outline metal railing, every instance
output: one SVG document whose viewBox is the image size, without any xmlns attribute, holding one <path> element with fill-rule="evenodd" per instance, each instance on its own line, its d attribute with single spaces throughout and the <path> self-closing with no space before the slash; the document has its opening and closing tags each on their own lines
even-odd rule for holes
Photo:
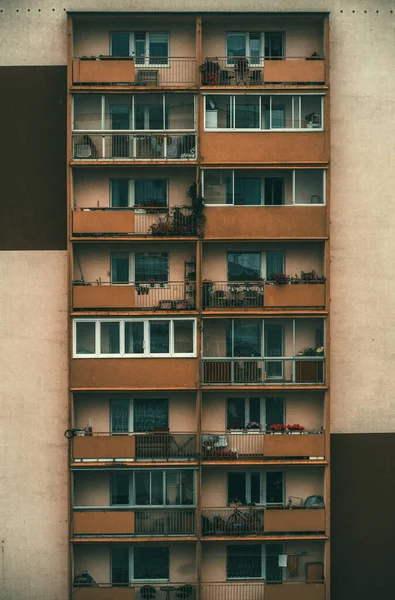
<svg viewBox="0 0 395 600">
<path fill-rule="evenodd" d="M 196 583 L 181 583 L 173 582 L 156 584 L 152 583 L 143 583 L 137 584 L 128 582 L 129 576 L 128 569 L 124 573 L 120 573 L 119 582 L 115 581 L 111 583 L 103 582 L 98 582 L 85 571 L 82 575 L 75 575 L 73 585 L 73 598 L 78 600 L 79 596 L 79 591 L 86 588 L 106 588 L 106 598 L 110 599 L 118 600 L 120 596 L 116 588 L 122 587 L 130 590 L 130 598 L 137 600 L 196 600 Z M 103 596 L 99 589 L 96 597 L 96 590 L 92 589 L 89 593 L 89 598 L 101 600 Z M 83 581 L 87 579 L 91 580 L 86 583 L 79 583 L 79 580 Z M 110 591 L 114 588 L 114 594 Z"/>
<path fill-rule="evenodd" d="M 303 593 L 308 593 L 308 598 L 312 600 L 323 600 L 325 592 L 320 588 L 325 586 L 324 581 L 310 581 L 307 583 L 303 581 L 273 581 L 240 583 L 236 581 L 204 583 L 201 584 L 201 600 L 265 600 L 267 590 L 269 595 L 269 588 L 281 586 L 281 595 L 275 596 L 270 595 L 270 598 L 278 597 L 282 599 L 293 600 L 296 593 L 298 598 L 304 597 Z M 314 589 L 312 584 L 316 584 L 316 589 Z"/>
<path fill-rule="evenodd" d="M 167 133 L 131 133 L 127 131 L 117 132 L 104 131 L 99 133 L 81 130 L 72 134 L 72 156 L 73 160 L 143 160 L 147 161 L 167 160 L 171 161 L 175 160 L 196 161 L 196 134 L 177 131 Z"/>
<path fill-rule="evenodd" d="M 251 536 L 264 534 L 264 508 L 257 508 L 253 506 L 249 507 L 219 508 L 201 508 L 202 532 L 202 536 Z"/>
<path fill-rule="evenodd" d="M 302 57 L 257 57 L 242 57 L 231 56 L 227 57 L 206 57 L 200 66 L 201 76 L 201 84 L 204 86 L 259 86 L 265 84 L 265 72 L 264 65 L 266 61 L 274 62 L 275 61 L 294 61 L 316 60 L 323 61 L 324 59 L 318 56 Z M 306 83 L 311 81 L 307 78 Z"/>
<path fill-rule="evenodd" d="M 269 358 L 236 358 L 230 359 L 226 358 L 203 358 L 202 380 L 203 384 L 224 385 L 237 385 L 252 384 L 257 385 L 324 384 L 325 380 L 324 358 L 316 356 L 304 356 L 296 359 L 283 357 Z"/>
<path fill-rule="evenodd" d="M 90 289 L 87 295 L 87 308 L 94 308 L 95 298 L 100 301 L 110 286 L 114 292 L 118 289 L 117 307 L 121 305 L 130 310 L 172 310 L 176 311 L 187 310 L 195 310 L 196 306 L 196 286 L 195 282 L 159 282 L 141 283 L 121 284 L 106 282 L 99 280 L 95 282 L 86 282 L 81 280 L 73 281 L 73 286 L 79 290 L 83 287 L 95 288 L 95 291 Z M 79 296 L 78 308 L 84 308 L 84 292 L 82 289 Z M 99 306 L 104 306 L 101 301 Z"/>
<path fill-rule="evenodd" d="M 196 509 L 178 509 L 174 508 L 168 509 L 157 509 L 153 508 L 144 510 L 135 509 L 135 535 L 147 535 L 168 536 L 175 535 L 196 535 Z"/>
<path fill-rule="evenodd" d="M 135 59 L 135 86 L 142 86 L 156 87 L 167 86 L 196 86 L 196 58 L 158 58 L 158 61 L 164 61 L 155 66 L 155 56 L 148 59 Z"/>
</svg>

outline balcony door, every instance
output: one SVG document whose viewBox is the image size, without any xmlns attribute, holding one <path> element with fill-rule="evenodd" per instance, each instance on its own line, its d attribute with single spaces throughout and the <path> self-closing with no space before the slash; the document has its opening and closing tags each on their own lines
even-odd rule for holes
<svg viewBox="0 0 395 600">
<path fill-rule="evenodd" d="M 283 579 L 283 568 L 279 564 L 279 557 L 283 552 L 283 547 L 278 544 L 268 544 L 266 547 L 266 571 L 265 576 L 266 582 L 271 583 L 281 583 Z"/>
<path fill-rule="evenodd" d="M 254 504 L 259 505 L 284 505 L 284 476 L 283 472 L 277 471 L 269 471 L 267 472 L 232 472 L 228 473 L 227 499 L 227 504 L 238 503 L 242 505 Z"/>
<path fill-rule="evenodd" d="M 283 326 L 278 324 L 265 324 L 265 357 L 270 357 L 283 356 L 284 338 L 284 333 Z M 266 375 L 268 379 L 283 379 L 283 361 L 266 361 Z"/>
<path fill-rule="evenodd" d="M 110 408 L 111 432 L 117 434 L 132 432 L 167 431 L 169 426 L 169 406 L 168 399 L 162 398 L 136 398 L 134 399 L 124 398 L 111 399 Z"/>
<path fill-rule="evenodd" d="M 111 125 L 111 129 L 116 131 L 119 130 L 130 130 L 130 105 L 115 104 L 110 106 Z M 114 135 L 112 138 L 112 158 L 130 158 L 130 135 Z"/>
</svg>

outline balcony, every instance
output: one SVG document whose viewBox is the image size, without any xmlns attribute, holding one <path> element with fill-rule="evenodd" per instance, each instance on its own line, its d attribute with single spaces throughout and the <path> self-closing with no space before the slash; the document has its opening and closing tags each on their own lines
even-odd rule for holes
<svg viewBox="0 0 395 600">
<path fill-rule="evenodd" d="M 73 527 L 74 535 L 93 536 L 113 535 L 118 536 L 139 536 L 143 537 L 156 536 L 192 536 L 196 535 L 195 509 L 180 509 L 174 508 L 170 509 L 124 510 L 117 510 L 111 509 L 82 510 L 74 509 L 73 514 Z"/>
<path fill-rule="evenodd" d="M 152 462 L 185 461 L 197 461 L 196 433 L 162 433 L 158 432 L 114 434 L 107 432 L 74 436 L 72 443 L 72 458 L 79 461 L 83 460 L 118 459 L 123 458 L 131 461 Z"/>
<path fill-rule="evenodd" d="M 73 359 L 71 363 L 71 388 L 94 389 L 98 388 L 109 389 L 120 389 L 139 390 L 153 389 L 157 390 L 188 389 L 196 389 L 198 372 L 198 362 L 196 358 L 173 358 L 169 359 L 153 358 L 147 359 L 119 358 L 115 361 L 111 358 L 92 358 L 88 359 Z M 175 379 L 174 373 L 178 374 Z"/>
<path fill-rule="evenodd" d="M 174 161 L 191 162 L 196 161 L 196 134 L 182 131 L 169 133 L 154 134 L 150 133 L 130 133 L 126 131 L 119 133 L 104 131 L 100 134 L 87 131 L 81 131 L 72 135 L 72 161 L 107 161 L 119 162 L 136 161 L 147 162 L 170 162 Z"/>
<path fill-rule="evenodd" d="M 325 385 L 324 366 L 324 358 L 310 359 L 291 359 L 287 358 L 275 359 L 249 359 L 245 360 L 235 359 L 219 359 L 203 358 L 203 373 L 202 377 L 203 385 L 215 385 L 219 386 L 230 385 L 242 386 L 247 385 L 291 385 L 304 384 Z M 273 378 L 267 375 L 280 364 L 282 375 L 277 378 Z"/>
<path fill-rule="evenodd" d="M 161 583 L 160 585 L 150 584 L 127 584 L 122 587 L 118 587 L 114 584 L 104 583 L 82 585 L 74 582 L 73 591 L 73 600 L 146 600 L 154 597 L 159 600 L 196 600 L 196 584 L 175 583 Z M 310 600 L 322 600 L 317 597 Z M 152 596 L 153 592 L 156 596 Z"/>
<path fill-rule="evenodd" d="M 292 582 L 290 581 L 283 581 L 279 586 L 279 582 L 265 582 L 237 583 L 239 582 L 209 583 L 203 583 L 201 596 L 202 600 L 227 600 L 231 599 L 238 600 L 325 600 L 325 583 L 307 583 L 303 581 Z"/>
<path fill-rule="evenodd" d="M 263 507 L 237 507 L 233 508 L 202 508 L 201 512 L 202 524 L 202 536 L 207 537 L 221 538 L 228 537 L 234 538 L 245 537 L 263 537 L 275 534 L 319 534 L 325 532 L 325 509 L 319 509 L 279 509 Z"/>
<path fill-rule="evenodd" d="M 206 432 L 202 433 L 202 447 L 201 456 L 203 461 L 210 462 L 229 462 L 234 463 L 238 461 L 242 462 L 286 459 L 319 458 L 323 459 L 325 455 L 325 431 L 316 430 L 312 431 L 306 430 L 300 433 L 283 432 L 285 433 L 262 432 L 258 429 L 249 431 Z"/>
</svg>

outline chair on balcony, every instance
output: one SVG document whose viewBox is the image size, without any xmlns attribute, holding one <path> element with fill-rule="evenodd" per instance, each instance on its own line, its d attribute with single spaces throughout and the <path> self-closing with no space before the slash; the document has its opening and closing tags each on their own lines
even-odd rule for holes
<svg viewBox="0 0 395 600">
<path fill-rule="evenodd" d="M 242 81 L 246 86 L 248 81 L 249 75 L 249 62 L 247 58 L 240 58 L 235 61 L 234 66 L 236 85 L 239 85 Z"/>
</svg>

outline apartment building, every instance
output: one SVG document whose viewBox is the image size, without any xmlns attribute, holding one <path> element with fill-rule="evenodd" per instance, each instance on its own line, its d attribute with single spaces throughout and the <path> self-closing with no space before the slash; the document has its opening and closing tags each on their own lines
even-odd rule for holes
<svg viewBox="0 0 395 600">
<path fill-rule="evenodd" d="M 241 600 L 259 599 L 322 600 L 329 598 L 329 396 L 328 392 L 329 204 L 329 36 L 327 15 L 224 15 L 220 20 L 208 15 L 111 15 L 73 14 L 69 15 L 69 231 L 71 343 L 70 356 L 71 427 L 70 431 L 72 598 L 109 598 Z"/>
<path fill-rule="evenodd" d="M 40 7 L 6 5 L 0 11 L 11 46 L 1 45 L 5 66 L 0 69 L 9 151 L 4 159 L 5 184 L 1 244 L 3 314 L 0 319 L 5 388 L 0 393 L 4 410 L 1 530 L 0 598 L 7 600 L 332 600 L 388 595 L 393 511 L 388 502 L 395 442 L 388 360 L 392 293 L 380 297 L 374 260 L 389 255 L 390 235 L 379 236 L 370 224 L 393 219 L 388 207 L 389 178 L 379 154 L 391 138 L 391 119 L 380 125 L 365 114 L 367 95 L 378 108 L 391 93 L 390 69 L 377 57 L 389 54 L 393 13 L 383 1 L 375 10 L 368 1 L 355 9 L 315 2 L 313 7 L 286 1 L 280 14 L 272 2 L 241 7 L 162 6 L 148 1 L 145 6 L 89 6 L 81 0 L 65 7 L 55 0 Z M 374 160 L 381 200 L 371 208 L 377 193 L 369 168 Z M 366 278 L 354 274 L 363 265 Z"/>
</svg>

